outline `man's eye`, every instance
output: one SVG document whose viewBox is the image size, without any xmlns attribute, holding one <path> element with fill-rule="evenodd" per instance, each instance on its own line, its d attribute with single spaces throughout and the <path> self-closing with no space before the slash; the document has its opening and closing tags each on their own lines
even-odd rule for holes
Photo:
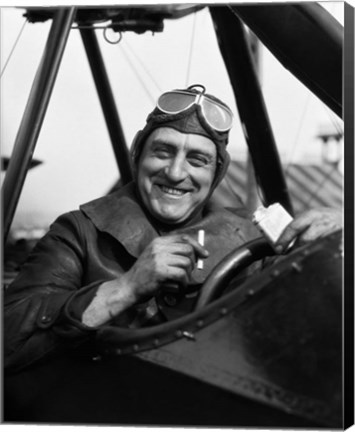
<svg viewBox="0 0 355 432">
<path fill-rule="evenodd" d="M 193 156 L 188 157 L 188 162 L 193 166 L 197 167 L 201 167 L 207 165 L 209 161 L 206 157 L 195 155 Z"/>
<path fill-rule="evenodd" d="M 171 153 L 168 149 L 157 149 L 154 151 L 154 155 L 159 158 L 163 158 L 162 159 L 170 157 Z"/>
</svg>

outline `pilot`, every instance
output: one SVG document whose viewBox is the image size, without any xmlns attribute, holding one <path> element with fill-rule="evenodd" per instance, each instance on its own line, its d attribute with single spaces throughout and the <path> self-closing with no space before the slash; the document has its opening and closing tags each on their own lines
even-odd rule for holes
<svg viewBox="0 0 355 432">
<path fill-rule="evenodd" d="M 222 208 L 212 204 L 211 195 L 226 173 L 230 158 L 226 149 L 229 131 L 232 125 L 232 112 L 226 104 L 206 92 L 202 86 L 192 86 L 187 89 L 170 91 L 161 95 L 145 126 L 136 136 L 131 149 L 135 180 L 115 192 L 82 205 L 79 209 L 60 216 L 52 225 L 49 231 L 38 243 L 18 276 L 6 291 L 4 296 L 5 322 L 4 341 L 5 365 L 10 371 L 25 368 L 52 354 L 72 349 L 83 343 L 94 342 L 97 329 L 104 325 L 115 325 L 136 328 L 171 319 L 182 304 L 191 309 L 198 296 L 199 289 L 215 265 L 231 251 L 261 235 L 241 208 Z M 317 211 L 313 210 L 296 217 L 285 230 L 278 243 L 281 253 L 296 236 L 299 243 L 310 241 L 341 228 L 341 217 L 330 210 Z M 202 246 L 198 240 L 198 230 L 204 230 L 205 240 Z M 197 268 L 196 261 L 203 260 L 203 269 Z M 248 272 L 254 271 L 262 265 L 256 263 Z"/>
</svg>

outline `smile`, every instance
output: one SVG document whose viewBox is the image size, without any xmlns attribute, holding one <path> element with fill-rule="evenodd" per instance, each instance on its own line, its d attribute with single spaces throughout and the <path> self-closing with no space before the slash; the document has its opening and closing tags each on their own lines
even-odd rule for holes
<svg viewBox="0 0 355 432">
<path fill-rule="evenodd" d="M 178 197 L 182 196 L 188 192 L 185 190 L 175 188 L 166 186 L 164 185 L 158 185 L 158 186 L 161 190 L 163 192 L 166 194 L 172 195 Z"/>
</svg>

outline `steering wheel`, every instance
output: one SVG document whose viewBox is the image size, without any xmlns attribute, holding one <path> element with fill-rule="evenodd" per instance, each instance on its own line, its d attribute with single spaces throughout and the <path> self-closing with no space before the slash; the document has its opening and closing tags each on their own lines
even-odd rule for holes
<svg viewBox="0 0 355 432">
<path fill-rule="evenodd" d="M 222 292 L 226 285 L 234 276 L 238 272 L 242 270 L 254 262 L 268 256 L 275 255 L 275 252 L 271 246 L 263 236 L 247 243 L 241 247 L 236 249 L 229 254 L 216 266 L 208 277 L 203 285 L 196 305 L 195 310 L 199 310 L 218 297 Z"/>
</svg>

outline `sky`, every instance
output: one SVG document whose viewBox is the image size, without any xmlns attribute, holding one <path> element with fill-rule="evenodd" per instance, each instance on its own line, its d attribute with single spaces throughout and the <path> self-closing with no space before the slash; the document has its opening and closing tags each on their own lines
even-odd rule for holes
<svg viewBox="0 0 355 432">
<path fill-rule="evenodd" d="M 81 204 L 105 194 L 117 180 L 117 169 L 99 102 L 78 29 L 72 29 L 70 35 L 34 156 L 44 163 L 29 171 L 12 227 L 25 229 L 48 226 L 60 213 L 75 209 Z M 163 33 L 138 35 L 134 33 L 124 33 L 121 42 L 117 44 L 106 43 L 102 29 L 97 34 L 122 123 L 128 146 L 137 131 L 144 126 L 147 113 L 151 111 L 160 92 L 196 83 L 204 84 L 209 93 L 215 94 L 232 107 L 235 115 L 235 124 L 230 137 L 229 150 L 233 159 L 246 159 L 247 151 L 231 87 L 219 50 L 208 8 L 178 20 L 166 20 Z M 285 69 L 278 62 L 267 50 L 262 50 L 260 57 L 260 78 L 267 108 L 282 160 L 286 162 L 319 163 L 321 143 L 317 136 L 323 127 L 334 128 L 334 121 L 342 128 L 342 122 Z M 47 39 L 50 23 L 25 24 L 23 8 L 1 7 L 1 156 L 10 156 L 34 77 Z M 324 2 L 323 5 L 343 24 L 343 2 Z"/>
</svg>

